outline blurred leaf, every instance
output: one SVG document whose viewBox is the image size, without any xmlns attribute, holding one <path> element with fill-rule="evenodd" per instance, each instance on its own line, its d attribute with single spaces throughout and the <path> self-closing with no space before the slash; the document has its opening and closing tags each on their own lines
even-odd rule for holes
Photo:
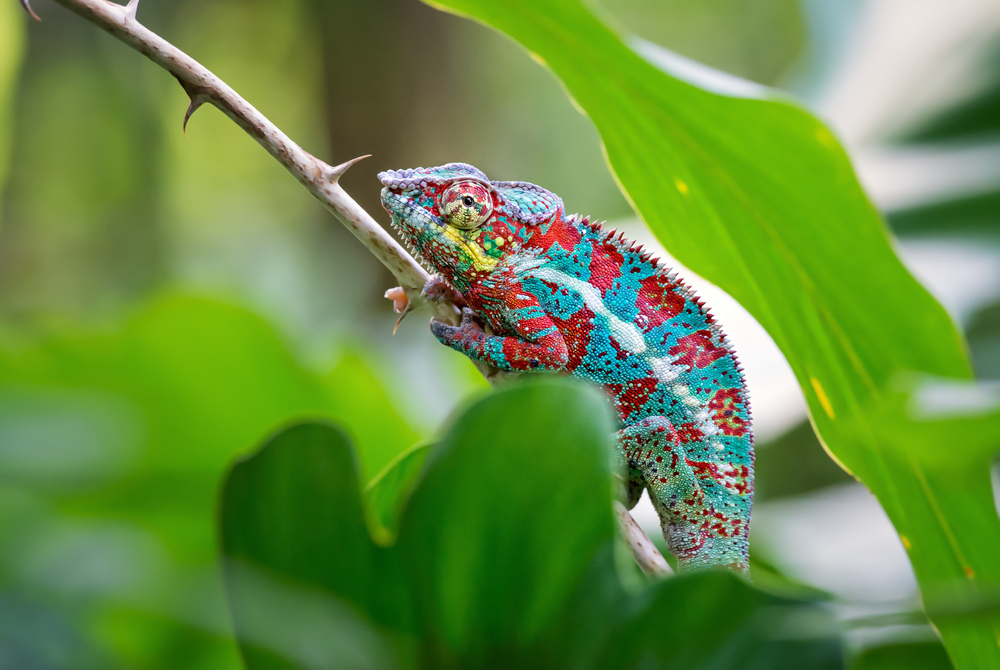
<svg viewBox="0 0 1000 670">
<path fill-rule="evenodd" d="M 454 653 L 469 660 L 463 666 L 499 663 L 497 650 L 522 648 L 544 629 L 592 561 L 598 548 L 612 539 L 610 443 L 615 428 L 606 399 L 597 392 L 551 381 L 503 390 L 470 407 L 429 455 L 426 473 L 403 514 L 398 546 L 405 557 L 424 633 L 441 652 L 443 661 Z"/>
<path fill-rule="evenodd" d="M 754 482 L 754 504 L 784 497 L 800 495 L 828 486 L 855 481 L 852 477 L 832 461 L 823 449 L 808 421 L 803 421 L 775 439 L 763 444 L 755 445 Z"/>
<path fill-rule="evenodd" d="M 982 193 L 962 196 L 947 200 L 889 212 L 887 218 L 894 232 L 902 236 L 928 233 L 971 234 L 983 233 L 994 234 L 1000 233 L 1000 189 Z"/>
<path fill-rule="evenodd" d="M 750 560 L 750 568 L 754 583 L 758 587 L 772 593 L 803 601 L 816 602 L 833 600 L 834 596 L 829 592 L 787 575 L 781 568 L 770 561 L 760 550 L 759 545 L 751 545 Z"/>
<path fill-rule="evenodd" d="M 990 136 L 997 137 L 1000 132 L 1000 42 L 996 42 L 986 53 L 979 67 L 979 86 L 963 99 L 942 109 L 911 129 L 892 138 L 894 141 L 912 143 L 927 142 L 979 140 Z"/>
<path fill-rule="evenodd" d="M 943 646 L 937 641 L 901 643 L 867 649 L 860 653 L 850 665 L 850 670 L 949 670 L 953 667 Z"/>
<path fill-rule="evenodd" d="M 429 445 L 417 445 L 401 454 L 371 481 L 364 489 L 367 507 L 382 529 L 388 531 L 387 538 L 395 535 L 398 528 L 399 515 L 407 498 L 415 483 L 430 449 Z"/>
<path fill-rule="evenodd" d="M 472 658 L 484 664 L 496 648 L 522 648 L 537 636 L 588 567 L 598 547 L 610 541 L 612 530 L 608 442 L 614 430 L 606 400 L 595 391 L 549 382 L 506 390 L 482 400 L 465 413 L 429 455 L 425 474 L 404 513 L 398 543 L 384 550 L 373 543 L 365 525 L 353 455 L 337 430 L 310 424 L 293 426 L 272 439 L 257 454 L 235 466 L 223 489 L 222 534 L 225 560 L 236 559 L 285 580 L 327 593 L 399 635 L 411 629 L 413 612 L 417 613 L 430 657 L 450 666 L 449 658 Z M 239 578 L 230 577 L 231 600 L 239 630 L 249 611 L 257 621 L 252 630 L 264 629 L 267 610 Z M 415 464 L 424 452 L 417 449 L 399 463 Z M 567 458 L 572 453 L 573 477 L 565 477 Z M 251 667 L 271 667 L 272 660 Z M 252 649 L 247 658 L 259 658 Z"/>
<path fill-rule="evenodd" d="M 1000 379 L 1000 302 L 995 302 L 984 307 L 973 315 L 970 319 L 966 331 L 971 356 L 977 377 L 984 379 Z"/>
<path fill-rule="evenodd" d="M 819 608 L 780 598 L 755 588 L 729 573 L 707 572 L 660 581 L 653 585 L 639 598 L 619 627 L 600 661 L 594 666 L 600 668 L 693 668 L 788 669 L 809 668 L 813 670 L 843 668 L 843 657 L 840 643 L 832 633 L 830 615 Z"/>
<path fill-rule="evenodd" d="M 967 486 L 972 486 L 971 475 L 985 468 L 988 476 L 989 464 L 1000 451 L 1000 387 L 994 382 L 967 381 L 902 374 L 895 383 L 897 389 L 883 396 L 884 402 L 870 413 L 876 434 L 886 446 L 885 454 L 897 460 L 915 459 L 928 467 L 928 476 L 957 479 Z M 959 454 L 942 446 L 961 438 Z M 856 427 L 859 432 L 870 428 L 866 425 Z M 960 519 L 971 513 L 971 508 Z M 989 534 L 984 527 L 984 536 Z"/>
<path fill-rule="evenodd" d="M 341 599 L 365 613 L 371 608 L 372 592 L 395 575 L 378 570 L 380 550 L 372 543 L 364 518 L 353 451 L 342 432 L 327 425 L 301 424 L 285 429 L 265 444 L 257 454 L 235 465 L 226 480 L 221 502 L 221 540 L 227 585 L 237 636 L 248 668 L 341 667 L 395 667 L 379 635 Z M 289 634 L 272 635 L 275 629 Z"/>
<path fill-rule="evenodd" d="M 287 428 L 231 470 L 221 496 L 221 536 L 231 607 L 249 669 L 292 667 L 296 663 L 336 667 L 502 668 L 506 667 L 599 668 L 675 667 L 756 668 L 841 667 L 841 650 L 826 613 L 813 606 L 768 594 L 727 573 L 693 574 L 644 586 L 634 596 L 622 587 L 612 561 L 611 479 L 608 464 L 613 423 L 606 399 L 596 391 L 557 380 L 539 380 L 499 391 L 468 408 L 427 455 L 424 471 L 403 512 L 398 542 L 385 548 L 374 544 L 367 528 L 354 458 L 341 431 L 311 422 Z M 372 491 L 402 472 L 421 449 L 411 452 L 375 482 Z"/>
<path fill-rule="evenodd" d="M 348 428 L 351 436 L 359 446 L 361 481 L 367 482 L 400 456 L 404 450 L 419 439 L 419 434 L 401 418 L 400 414 L 393 409 L 395 403 L 388 393 L 388 389 L 361 349 L 348 349 L 341 354 L 336 365 L 322 380 L 327 391 L 324 403 L 328 409 L 326 415 Z"/>
<path fill-rule="evenodd" d="M 127 565 L 140 577 L 127 589 L 90 589 L 96 601 L 88 616 L 107 625 L 88 624 L 106 647 L 146 668 L 177 668 L 179 650 L 185 650 L 184 667 L 229 667 L 236 661 L 235 646 L 217 632 L 226 628 L 221 590 L 215 580 L 213 515 L 219 479 L 231 458 L 279 424 L 308 415 L 335 418 L 359 438 L 359 458 L 373 473 L 419 438 L 393 407 L 381 382 L 359 353 L 346 352 L 331 371 L 321 373 L 305 365 L 270 324 L 251 312 L 213 300 L 170 295 L 153 302 L 123 324 L 95 332 L 53 328 L 31 340 L 0 341 L 0 459 L 19 468 L 6 470 L 0 487 L 46 496 L 37 503 L 45 509 L 40 521 L 0 524 L 0 543 L 20 549 L 8 559 L 14 569 L 33 575 L 33 588 L 53 598 L 79 597 L 64 586 L 66 559 L 50 564 L 38 560 L 47 536 L 71 530 L 89 537 L 96 565 Z M 97 532 L 102 520 L 147 536 L 158 552 L 139 556 L 102 541 Z M 81 519 L 95 521 L 80 528 Z"/>
<path fill-rule="evenodd" d="M 910 554 L 923 593 L 944 589 L 973 593 L 1000 580 L 1000 563 L 985 557 L 1000 555 L 1000 521 L 996 519 L 986 464 L 969 454 L 975 483 L 933 478 L 915 457 L 899 464 L 878 438 L 872 417 L 895 373 L 905 369 L 947 377 L 968 378 L 971 374 L 959 333 L 944 310 L 905 269 L 892 250 L 882 222 L 858 184 L 849 161 L 833 135 L 815 118 L 786 101 L 721 97 L 678 80 L 641 59 L 578 0 L 429 0 L 432 4 L 473 17 L 510 35 L 550 68 L 600 131 L 609 163 L 637 211 L 678 261 L 733 295 L 767 330 L 789 361 L 806 396 L 814 426 L 832 454 L 872 490 L 901 534 L 921 549 Z M 1000 620 L 935 621 L 958 668 L 1000 664 L 996 635 Z M 982 523 L 965 522 L 969 512 Z"/>
<path fill-rule="evenodd" d="M 23 32 L 26 20 L 19 7 L 12 3 L 6 3 L 0 10 L 0 197 L 3 193 L 10 162 L 10 142 L 13 135 L 13 105 L 16 85 L 24 48 Z M 0 224 L 2 224 L 2 200 L 0 200 Z"/>
</svg>

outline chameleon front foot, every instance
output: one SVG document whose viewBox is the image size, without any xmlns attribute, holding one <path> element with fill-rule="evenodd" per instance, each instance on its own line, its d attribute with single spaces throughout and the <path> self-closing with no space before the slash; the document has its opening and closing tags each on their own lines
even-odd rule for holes
<svg viewBox="0 0 1000 670">
<path fill-rule="evenodd" d="M 404 315 L 409 310 L 410 302 L 403 288 L 399 286 L 386 290 L 384 297 L 392 301 L 394 311 L 398 314 Z"/>
<path fill-rule="evenodd" d="M 421 297 L 424 301 L 434 303 L 450 303 L 460 308 L 466 307 L 465 299 L 440 276 L 435 275 L 428 280 L 421 291 Z M 386 291 L 384 297 L 392 301 L 394 311 L 399 315 L 393 330 L 394 335 L 404 317 L 414 309 L 414 305 L 402 287 L 397 286 Z"/>
<path fill-rule="evenodd" d="M 395 334 L 402 320 L 411 310 L 411 302 L 402 287 L 395 287 L 386 291 L 384 295 L 386 299 L 392 300 L 394 311 L 399 314 L 393 329 L 393 334 Z"/>
</svg>

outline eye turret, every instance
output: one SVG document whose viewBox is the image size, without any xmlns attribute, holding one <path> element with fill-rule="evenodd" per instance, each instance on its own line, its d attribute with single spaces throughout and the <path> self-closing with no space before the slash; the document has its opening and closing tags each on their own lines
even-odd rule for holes
<svg viewBox="0 0 1000 670">
<path fill-rule="evenodd" d="M 493 210 L 493 204 L 491 195 L 487 187 L 481 183 L 470 181 L 464 181 L 451 185 L 440 197 L 440 210 L 448 224 L 463 230 L 471 230 L 480 226 L 489 219 Z"/>
</svg>

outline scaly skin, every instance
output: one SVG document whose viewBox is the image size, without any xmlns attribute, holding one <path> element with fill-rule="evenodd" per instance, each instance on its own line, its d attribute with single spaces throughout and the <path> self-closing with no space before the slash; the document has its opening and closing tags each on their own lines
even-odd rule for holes
<svg viewBox="0 0 1000 670">
<path fill-rule="evenodd" d="M 453 163 L 444 166 L 381 173 L 383 205 L 412 251 L 437 275 L 423 291 L 429 299 L 450 299 L 464 306 L 461 326 L 432 321 L 431 330 L 440 341 L 474 359 L 503 370 L 563 372 L 601 386 L 611 398 L 619 414 L 618 451 L 626 481 L 626 505 L 631 509 L 646 488 L 660 517 L 665 539 L 682 570 L 716 566 L 747 574 L 749 524 L 753 490 L 753 453 L 750 409 L 740 365 L 715 320 L 689 288 L 642 249 L 585 217 L 565 215 L 561 199 L 543 188 L 522 182 L 491 182 L 481 171 L 467 164 Z"/>
</svg>

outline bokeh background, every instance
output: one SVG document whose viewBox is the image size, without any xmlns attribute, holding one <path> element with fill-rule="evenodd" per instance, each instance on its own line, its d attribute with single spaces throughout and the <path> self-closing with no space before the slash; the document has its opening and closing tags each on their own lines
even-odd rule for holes
<svg viewBox="0 0 1000 670">
<path fill-rule="evenodd" d="M 227 465 L 269 432 L 297 417 L 333 417 L 364 447 L 363 480 L 369 479 L 403 449 L 436 433 L 457 404 L 487 387 L 467 361 L 433 341 L 420 314 L 412 315 L 393 337 L 394 316 L 382 294 L 393 278 L 276 163 L 219 112 L 206 107 L 180 132 L 187 98 L 171 77 L 116 41 L 48 0 L 33 0 L 43 24 L 29 22 L 14 0 L 0 2 L 0 668 L 239 668 L 218 576 L 214 526 L 217 489 Z M 885 213 L 903 261 L 964 327 L 978 376 L 1000 380 L 1000 6 L 993 0 L 603 0 L 601 8 L 623 31 L 740 78 L 787 91 L 825 119 L 845 143 L 872 198 Z M 372 153 L 342 180 L 347 190 L 382 222 L 376 171 L 460 160 L 476 164 L 495 179 L 531 180 L 561 194 L 569 209 L 596 215 L 650 244 L 604 164 L 597 135 L 548 72 L 502 35 L 411 0 L 143 0 L 139 19 L 208 66 L 311 152 L 333 163 Z M 757 424 L 758 480 L 752 544 L 757 565 L 831 594 L 853 649 L 888 640 L 931 640 L 904 550 L 874 498 L 833 464 L 812 435 L 793 375 L 766 334 L 729 296 L 682 270 L 713 307 L 746 364 Z M 652 509 L 644 502 L 635 513 L 653 538 L 660 534 Z"/>
</svg>

